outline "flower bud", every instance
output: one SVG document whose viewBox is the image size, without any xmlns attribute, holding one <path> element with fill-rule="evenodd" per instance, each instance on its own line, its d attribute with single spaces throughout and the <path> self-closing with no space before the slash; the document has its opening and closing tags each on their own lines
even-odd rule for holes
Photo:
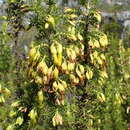
<svg viewBox="0 0 130 130">
<path fill-rule="evenodd" d="M 91 63 L 94 64 L 94 59 L 93 54 L 90 54 Z"/>
<path fill-rule="evenodd" d="M 63 98 L 60 102 L 61 105 L 64 105 L 65 103 L 64 99 Z"/>
<path fill-rule="evenodd" d="M 55 100 L 55 102 L 57 105 L 61 105 L 61 104 L 58 98 Z"/>
<path fill-rule="evenodd" d="M 44 98 L 43 95 L 43 91 L 42 90 L 38 91 L 38 95 L 37 93 L 38 97 L 38 100 L 41 105 L 42 103 Z"/>
<path fill-rule="evenodd" d="M 5 103 L 5 99 L 3 95 L 1 95 L 0 98 L 0 103 Z"/>
<path fill-rule="evenodd" d="M 47 23 L 45 23 L 45 29 L 48 29 L 49 28 L 49 24 Z"/>
<path fill-rule="evenodd" d="M 6 88 L 5 89 L 4 87 L 3 92 L 6 96 L 10 96 L 11 94 L 10 90 Z"/>
<path fill-rule="evenodd" d="M 98 93 L 97 98 L 101 103 L 105 102 L 105 97 L 103 93 Z"/>
<path fill-rule="evenodd" d="M 40 76 L 36 76 L 35 79 L 35 83 L 39 85 L 42 85 L 43 83 L 43 81 L 41 77 Z"/>
</svg>

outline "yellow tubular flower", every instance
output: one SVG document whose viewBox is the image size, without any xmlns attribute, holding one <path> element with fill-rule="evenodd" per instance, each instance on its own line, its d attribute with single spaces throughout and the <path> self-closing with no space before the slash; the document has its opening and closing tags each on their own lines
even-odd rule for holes
<svg viewBox="0 0 130 130">
<path fill-rule="evenodd" d="M 65 60 L 62 64 L 62 70 L 65 71 L 67 70 L 67 62 Z"/>
<path fill-rule="evenodd" d="M 94 14 L 95 19 L 96 18 L 98 22 L 101 22 L 101 16 L 99 12 L 95 11 Z"/>
<path fill-rule="evenodd" d="M 57 110 L 53 118 L 52 119 L 53 126 L 62 125 L 63 124 L 63 120 L 62 117 L 58 111 Z"/>
<path fill-rule="evenodd" d="M 48 15 L 47 19 L 46 19 L 48 23 L 49 23 L 54 27 L 55 26 L 55 22 L 54 18 L 50 15 Z"/>
<path fill-rule="evenodd" d="M 53 67 L 53 64 L 48 70 L 47 75 L 48 79 L 53 78 L 53 69 L 52 71 Z"/>
<path fill-rule="evenodd" d="M 32 66 L 31 64 L 32 67 L 35 66 L 38 61 L 40 57 L 40 53 L 38 49 L 33 59 Z"/>
<path fill-rule="evenodd" d="M 58 89 L 58 85 L 56 81 L 54 81 L 52 85 L 52 87 L 53 91 L 57 91 Z"/>
<path fill-rule="evenodd" d="M 65 90 L 64 86 L 62 86 L 64 85 L 59 82 L 58 83 L 58 88 L 59 92 L 64 92 Z"/>
<path fill-rule="evenodd" d="M 88 80 L 92 79 L 93 76 L 93 72 L 89 67 L 86 73 L 86 77 Z"/>
<path fill-rule="evenodd" d="M 103 63 L 102 59 L 99 57 L 95 58 L 97 59 L 98 64 L 102 65 Z"/>
<path fill-rule="evenodd" d="M 79 56 L 80 50 L 77 46 L 76 46 L 75 45 L 74 50 L 77 56 L 78 54 Z"/>
<path fill-rule="evenodd" d="M 84 70 L 85 72 L 84 67 L 84 66 L 80 64 L 78 65 L 79 67 L 79 69 L 82 75 L 84 75 Z"/>
<path fill-rule="evenodd" d="M 84 40 L 83 39 L 82 35 L 81 35 L 79 32 L 77 36 L 80 41 Z"/>
<path fill-rule="evenodd" d="M 60 79 L 61 84 L 65 87 L 63 88 L 67 88 L 67 83 L 65 81 L 61 80 Z"/>
<path fill-rule="evenodd" d="M 66 13 L 74 11 L 70 8 L 65 8 L 64 11 Z"/>
<path fill-rule="evenodd" d="M 68 62 L 67 70 L 69 71 L 73 71 L 75 68 L 75 63 Z"/>
<path fill-rule="evenodd" d="M 60 54 L 58 55 L 57 66 L 59 66 L 59 68 L 62 64 L 62 54 Z"/>
<path fill-rule="evenodd" d="M 77 39 L 77 37 L 73 34 L 69 34 L 68 37 L 70 40 L 76 41 Z"/>
<path fill-rule="evenodd" d="M 82 77 L 82 73 L 79 68 L 79 66 L 77 66 L 76 69 L 76 73 L 81 79 Z"/>
<path fill-rule="evenodd" d="M 71 82 L 75 83 L 77 80 L 75 76 L 76 75 L 70 74 L 69 77 Z"/>
<path fill-rule="evenodd" d="M 102 54 L 100 55 L 101 59 L 106 60 L 106 58 L 104 54 Z"/>
<path fill-rule="evenodd" d="M 93 42 L 93 43 L 96 48 L 100 48 L 100 44 L 99 44 L 98 40 L 94 39 Z"/>
<path fill-rule="evenodd" d="M 74 60 L 76 59 L 76 52 L 75 51 L 71 49 L 71 59 Z"/>
<path fill-rule="evenodd" d="M 52 54 L 52 55 L 56 55 L 57 53 L 56 47 L 54 43 L 52 43 L 51 47 L 50 45 L 50 50 Z"/>
<path fill-rule="evenodd" d="M 44 62 L 44 58 L 38 65 L 37 67 L 37 71 L 41 72 L 46 75 L 48 71 L 48 67 L 45 61 Z"/>
<path fill-rule="evenodd" d="M 95 47 L 91 39 L 90 39 L 88 43 L 90 47 L 91 46 L 93 49 Z"/>
<path fill-rule="evenodd" d="M 16 123 L 14 124 L 21 125 L 22 125 L 23 121 L 24 121 L 22 117 L 18 117 L 16 120 Z"/>
<path fill-rule="evenodd" d="M 106 47 L 108 44 L 108 40 L 106 34 L 102 34 L 100 37 L 99 41 L 101 46 L 104 47 Z"/>
<path fill-rule="evenodd" d="M 53 72 L 53 75 L 55 79 L 57 79 L 59 74 L 59 71 L 56 66 Z"/>
<path fill-rule="evenodd" d="M 9 113 L 9 117 L 13 117 L 17 115 L 16 111 L 11 110 Z"/>
<path fill-rule="evenodd" d="M 66 48 L 66 52 L 68 57 L 72 56 L 71 55 L 71 49 L 70 48 Z"/>
<path fill-rule="evenodd" d="M 45 76 L 43 78 L 43 83 L 46 84 L 48 83 L 48 78 L 49 77 Z"/>
<path fill-rule="evenodd" d="M 29 61 L 31 62 L 34 58 L 36 54 L 37 50 L 36 51 L 36 47 L 33 47 L 29 52 Z"/>
<path fill-rule="evenodd" d="M 49 24 L 47 23 L 45 23 L 45 29 L 48 29 L 49 28 Z"/>
<path fill-rule="evenodd" d="M 28 115 L 33 123 L 36 123 L 37 111 L 33 109 L 29 112 L 29 114 Z"/>
<path fill-rule="evenodd" d="M 57 51 L 59 55 L 62 54 L 63 48 L 62 49 L 62 44 L 58 43 L 57 44 Z"/>
</svg>

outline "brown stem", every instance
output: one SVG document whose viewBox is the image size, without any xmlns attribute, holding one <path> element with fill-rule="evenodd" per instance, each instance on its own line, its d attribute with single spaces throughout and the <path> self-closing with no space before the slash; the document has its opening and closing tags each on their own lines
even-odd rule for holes
<svg viewBox="0 0 130 130">
<path fill-rule="evenodd" d="M 18 47 L 19 46 L 18 41 L 19 31 L 18 31 L 16 32 L 14 38 L 15 36 L 14 47 L 14 51 L 15 65 L 16 68 L 15 77 L 16 75 L 15 79 L 16 83 L 15 83 L 17 88 L 16 93 L 17 97 L 20 98 L 23 92 L 22 93 L 21 84 L 20 78 L 21 80 L 20 71 L 20 62 L 21 62 L 20 58 L 21 60 Z"/>
</svg>

